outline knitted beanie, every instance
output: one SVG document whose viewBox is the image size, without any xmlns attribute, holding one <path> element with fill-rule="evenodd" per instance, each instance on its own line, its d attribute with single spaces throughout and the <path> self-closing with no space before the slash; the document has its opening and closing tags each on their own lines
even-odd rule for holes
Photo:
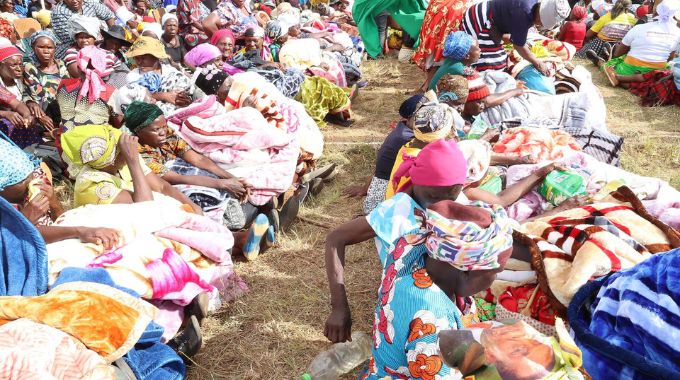
<svg viewBox="0 0 680 380">
<path fill-rule="evenodd" d="M 469 92 L 467 102 L 471 102 L 483 99 L 488 96 L 490 92 L 488 87 L 481 76 L 477 72 L 467 76 L 468 82 Z"/>
<path fill-rule="evenodd" d="M 457 61 L 461 61 L 468 53 L 473 43 L 473 37 L 464 32 L 460 31 L 452 32 L 446 37 L 444 45 L 443 56 Z"/>
</svg>

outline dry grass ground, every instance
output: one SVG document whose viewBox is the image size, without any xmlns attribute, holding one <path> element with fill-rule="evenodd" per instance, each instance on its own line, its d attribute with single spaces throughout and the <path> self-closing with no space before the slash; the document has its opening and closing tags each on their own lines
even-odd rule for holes
<svg viewBox="0 0 680 380">
<path fill-rule="evenodd" d="M 247 295 L 224 307 L 216 314 L 208 318 L 204 326 L 204 345 L 189 373 L 191 379 L 297 379 L 304 373 L 315 355 L 329 346 L 322 333 L 324 323 L 330 309 L 323 259 L 324 239 L 328 229 L 298 221 L 289 234 L 281 238 L 279 245 L 252 263 L 238 262 L 235 270 L 246 280 L 251 290 Z M 328 126 L 324 131 L 327 141 L 325 160 L 343 164 L 342 174 L 316 198 L 302 208 L 301 216 L 335 227 L 361 212 L 361 201 L 344 198 L 341 193 L 346 186 L 357 183 L 372 174 L 376 149 L 389 131 L 389 124 L 397 118 L 397 109 L 409 90 L 416 88 L 423 78 L 414 66 L 399 63 L 395 60 L 367 62 L 362 68 L 371 85 L 361 92 L 354 105 L 357 122 L 351 129 Z M 675 107 L 644 109 L 638 107 L 635 98 L 623 90 L 609 88 L 599 74 L 594 77 L 607 102 L 610 130 L 626 137 L 622 166 L 634 172 L 660 177 L 680 188 L 680 111 Z M 346 280 L 355 329 L 370 332 L 376 291 L 380 276 L 379 265 L 373 244 L 369 242 L 348 249 Z M 355 378 L 355 372 L 345 378 Z"/>
</svg>

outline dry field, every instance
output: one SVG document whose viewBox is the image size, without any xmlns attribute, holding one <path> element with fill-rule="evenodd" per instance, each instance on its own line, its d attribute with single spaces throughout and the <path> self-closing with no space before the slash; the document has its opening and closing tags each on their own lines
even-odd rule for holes
<svg viewBox="0 0 680 380">
<path fill-rule="evenodd" d="M 361 201 L 342 197 L 342 190 L 347 186 L 358 183 L 372 174 L 376 150 L 389 130 L 389 125 L 398 118 L 397 110 L 409 91 L 418 87 L 422 78 L 416 67 L 390 60 L 366 62 L 361 68 L 371 85 L 361 91 L 353 107 L 357 121 L 350 129 L 328 126 L 324 131 L 327 143 L 324 160 L 343 164 L 341 175 L 316 198 L 304 206 L 301 212 L 304 221 L 298 221 L 287 235 L 280 238 L 279 244 L 252 263 L 237 262 L 236 270 L 249 285 L 251 291 L 247 295 L 225 306 L 216 314 L 208 318 L 204 325 L 204 346 L 189 371 L 190 379 L 299 379 L 315 355 L 330 346 L 322 334 L 325 320 L 330 310 L 323 256 L 324 238 L 328 227 L 336 226 L 361 213 Z M 638 106 L 635 98 L 624 90 L 608 88 L 603 77 L 595 73 L 594 78 L 606 99 L 610 130 L 626 137 L 622 166 L 636 173 L 660 177 L 680 188 L 680 109 L 673 107 L 644 109 Z M 373 242 L 348 248 L 345 275 L 355 329 L 370 332 L 376 292 L 380 277 L 380 268 Z M 356 371 L 345 378 L 356 378 Z"/>
</svg>

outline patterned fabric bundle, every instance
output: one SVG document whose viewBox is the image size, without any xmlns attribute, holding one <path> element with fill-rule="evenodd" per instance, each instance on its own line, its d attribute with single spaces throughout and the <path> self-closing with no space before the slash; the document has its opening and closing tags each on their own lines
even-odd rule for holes
<svg viewBox="0 0 680 380">
<path fill-rule="evenodd" d="M 454 201 L 442 201 L 430 206 L 426 211 L 423 221 L 425 229 L 418 235 L 424 240 L 429 256 L 439 261 L 443 261 L 462 271 L 487 270 L 499 268 L 498 258 L 500 254 L 512 247 L 512 224 L 504 209 L 498 205 L 488 205 L 481 202 L 472 202 L 471 206 L 482 208 L 490 213 L 491 223 L 486 229 L 473 222 L 450 219 L 446 215 L 454 214 L 450 211 L 460 207 Z M 420 215 L 416 215 L 417 220 Z"/>
<path fill-rule="evenodd" d="M 537 270 L 542 289 L 557 300 L 556 311 L 563 313 L 577 290 L 591 279 L 601 277 L 613 272 L 632 267 L 649 258 L 652 253 L 663 252 L 680 245 L 680 239 L 669 232 L 669 228 L 659 223 L 655 224 L 643 217 L 644 208 L 628 188 L 622 188 L 600 202 L 589 206 L 582 206 L 560 213 L 555 216 L 542 218 L 522 225 L 521 231 L 532 237 L 540 254 L 543 270 Z M 630 194 L 624 197 L 621 189 L 626 189 Z"/>
<path fill-rule="evenodd" d="M 76 62 L 80 70 L 85 76 L 81 89 L 78 95 L 77 101 L 86 96 L 90 104 L 94 103 L 105 89 L 105 84 L 102 78 L 110 75 L 113 71 L 107 60 L 107 52 L 95 46 L 90 45 L 83 48 L 78 52 Z"/>
<path fill-rule="evenodd" d="M 71 170 L 71 166 L 88 166 L 94 169 L 101 169 L 111 165 L 114 162 L 117 155 L 117 145 L 122 132 L 119 130 L 107 125 L 87 125 L 75 127 L 61 135 L 61 146 L 64 152 L 63 157 L 69 166 L 69 173 L 73 176 L 78 175 Z"/>
<path fill-rule="evenodd" d="M 680 250 L 676 249 L 655 256 L 635 266 L 584 286 L 575 297 L 569 308 L 569 319 L 575 334 L 575 338 L 584 353 L 584 367 L 594 379 L 616 378 L 629 380 L 636 379 L 674 379 L 680 377 L 680 347 L 677 342 L 680 335 L 680 316 L 678 310 L 680 269 Z"/>
<path fill-rule="evenodd" d="M 513 156 L 524 156 L 529 155 L 540 160 L 555 160 L 568 156 L 575 151 L 580 151 L 581 149 L 574 139 L 567 133 L 563 131 L 523 127 L 506 130 L 503 134 L 499 142 L 494 145 L 493 150 L 496 153 L 505 154 Z"/>
<path fill-rule="evenodd" d="M 581 148 L 583 152 L 591 155 L 602 162 L 616 166 L 620 166 L 620 154 L 624 142 L 624 138 L 609 132 L 597 129 L 587 128 L 582 129 L 568 128 L 563 129 L 572 135 L 576 142 Z"/>
</svg>

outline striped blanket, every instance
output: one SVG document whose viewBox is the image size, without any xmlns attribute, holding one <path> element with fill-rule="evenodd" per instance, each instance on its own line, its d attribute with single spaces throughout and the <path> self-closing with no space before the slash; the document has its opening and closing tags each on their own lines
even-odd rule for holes
<svg viewBox="0 0 680 380">
<path fill-rule="evenodd" d="M 680 308 L 678 304 L 680 297 L 680 248 L 655 256 L 629 269 L 615 273 L 600 282 L 601 287 L 592 305 L 588 308 L 586 302 L 581 302 L 581 291 L 574 301 L 579 305 L 570 305 L 570 317 L 574 316 L 576 337 L 584 351 L 584 366 L 593 379 L 608 379 L 677 378 L 680 374 Z M 591 313 L 590 322 L 581 316 L 581 311 L 589 309 Z M 592 294 L 589 287 L 583 290 Z"/>
<path fill-rule="evenodd" d="M 579 207 L 548 217 L 521 225 L 521 232 L 528 235 L 533 241 L 535 250 L 532 262 L 543 290 L 555 299 L 554 306 L 558 315 L 564 315 L 567 306 L 576 292 L 591 279 L 598 278 L 623 269 L 631 268 L 649 258 L 655 253 L 664 252 L 680 246 L 680 239 L 675 232 L 649 215 L 629 189 L 622 187 L 599 203 Z"/>
</svg>

